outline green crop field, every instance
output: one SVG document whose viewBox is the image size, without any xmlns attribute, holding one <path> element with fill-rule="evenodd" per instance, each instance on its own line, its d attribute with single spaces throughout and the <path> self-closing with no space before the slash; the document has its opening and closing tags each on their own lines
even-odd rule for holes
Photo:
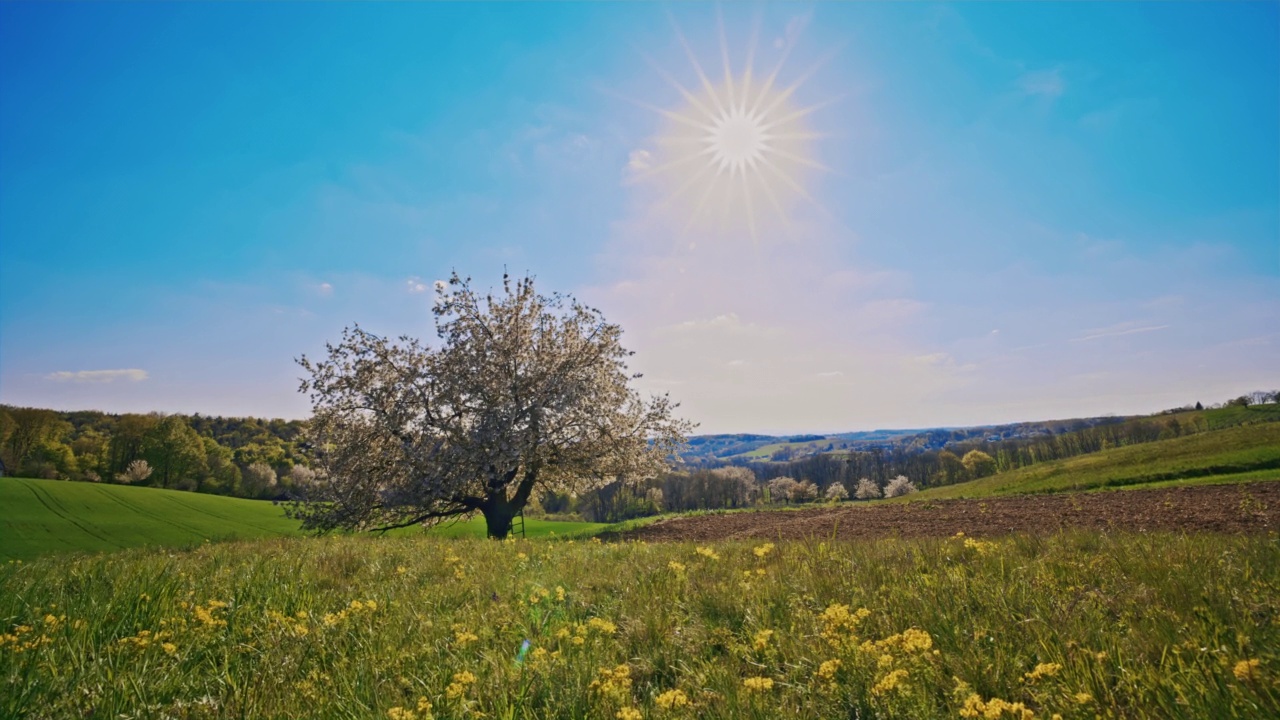
<svg viewBox="0 0 1280 720">
<path fill-rule="evenodd" d="M 268 502 L 129 486 L 0 477 L 0 559 L 29 558 L 43 553 L 73 550 L 98 551 L 148 545 L 176 547 L 193 545 L 208 540 L 277 536 L 297 533 L 297 523 L 284 517 L 282 509 Z"/>
<path fill-rule="evenodd" d="M 268 502 L 141 487 L 0 477 L 0 560 L 27 559 L 48 553 L 71 551 L 102 551 L 141 546 L 184 547 L 215 540 L 299 535 L 298 523 L 285 517 L 281 507 Z M 605 526 L 593 523 L 555 522 L 528 519 L 525 530 L 529 537 L 589 534 Z M 437 528 L 430 532 L 452 537 L 484 537 L 486 527 L 481 519 L 469 519 Z M 416 534 L 422 531 L 416 528 L 399 530 L 394 534 Z"/>
<path fill-rule="evenodd" d="M 1001 718 L 1255 718 L 1280 716 L 1280 541 L 1273 536 L 1079 534 L 978 540 L 963 537 L 918 541 L 658 544 L 531 540 L 503 542 L 425 537 L 278 539 L 215 544 L 180 552 L 139 549 L 92 556 L 53 556 L 0 566 L 0 717 L 342 718 L 505 718 Z"/>
<path fill-rule="evenodd" d="M 925 490 L 899 499 L 912 501 L 948 498 L 974 498 L 1010 494 L 1055 492 L 1125 487 L 1150 487 L 1260 480 L 1280 478 L 1280 422 L 1243 425 L 1155 442 L 1117 448 L 1061 460 L 1044 462 L 972 481 Z"/>
</svg>

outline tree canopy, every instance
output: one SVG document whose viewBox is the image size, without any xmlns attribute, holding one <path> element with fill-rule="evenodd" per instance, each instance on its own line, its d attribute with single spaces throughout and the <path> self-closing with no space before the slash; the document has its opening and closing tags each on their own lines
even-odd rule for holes
<svg viewBox="0 0 1280 720">
<path fill-rule="evenodd" d="M 619 326 L 608 323 L 600 312 L 562 294 L 538 295 L 532 278 L 504 278 L 501 295 L 481 297 L 458 275 L 439 287 L 433 311 L 440 344 L 434 349 L 408 336 L 393 342 L 355 327 L 344 330 L 341 342 L 327 345 L 328 358 L 317 361 L 304 357 L 298 361 L 309 375 L 301 384 L 314 405 L 310 431 L 320 473 L 303 498 L 289 509 L 309 529 L 384 529 L 430 523 L 476 510 L 484 514 L 491 537 L 506 537 L 513 519 L 536 490 L 580 492 L 617 479 L 651 477 L 663 471 L 692 426 L 672 416 L 676 406 L 666 395 L 642 399 L 629 383 L 639 375 L 629 374 Z"/>
</svg>

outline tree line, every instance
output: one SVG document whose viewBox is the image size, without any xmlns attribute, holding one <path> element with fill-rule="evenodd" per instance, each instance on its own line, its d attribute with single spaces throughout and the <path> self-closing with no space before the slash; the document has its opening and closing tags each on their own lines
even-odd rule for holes
<svg viewBox="0 0 1280 720">
<path fill-rule="evenodd" d="M 541 499 L 546 512 L 577 512 L 596 521 L 613 522 L 665 512 L 739 508 L 762 504 L 784 504 L 891 496 L 916 489 L 955 484 L 1038 463 L 1217 429 L 1215 422 L 1200 403 L 1148 416 L 1101 422 L 1064 421 L 1041 425 L 1058 427 L 1062 432 L 1015 439 L 966 438 L 932 451 L 918 439 L 862 450 L 816 454 L 789 461 L 753 462 L 726 467 L 686 466 L 685 470 L 638 482 L 615 482 L 578 497 L 552 494 Z M 1210 406 L 1209 410 L 1277 403 L 1277 392 L 1254 392 Z"/>
<path fill-rule="evenodd" d="M 94 411 L 62 412 L 35 408 L 0 406 L 0 473 L 16 476 L 140 485 L 253 498 L 284 498 L 295 488 L 314 479 L 303 438 L 307 423 L 296 420 L 210 417 L 201 415 L 111 414 Z"/>
</svg>

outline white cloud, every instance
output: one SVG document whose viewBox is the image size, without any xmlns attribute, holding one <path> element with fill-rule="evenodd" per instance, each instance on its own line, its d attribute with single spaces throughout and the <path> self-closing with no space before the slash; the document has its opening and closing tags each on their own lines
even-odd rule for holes
<svg viewBox="0 0 1280 720">
<path fill-rule="evenodd" d="M 1135 327 L 1132 323 L 1123 323 L 1118 325 L 1090 331 L 1085 335 L 1071 339 L 1072 342 L 1083 342 L 1102 338 L 1123 336 L 1157 331 L 1167 329 L 1170 325 L 1140 326 Z"/>
<path fill-rule="evenodd" d="M 634 174 L 641 173 L 648 170 L 652 167 L 652 153 L 648 150 L 642 148 L 633 150 L 629 153 L 627 165 L 627 170 Z"/>
<path fill-rule="evenodd" d="M 418 294 L 426 292 L 428 288 L 427 284 L 422 281 L 418 276 L 412 276 L 406 282 L 408 292 L 412 294 Z"/>
<path fill-rule="evenodd" d="M 317 292 L 322 296 L 328 296 L 332 295 L 334 289 L 332 284 L 327 282 L 322 282 L 317 287 Z"/>
<path fill-rule="evenodd" d="M 89 383 L 110 383 L 119 380 L 133 382 L 139 382 L 148 379 L 148 372 L 141 369 L 112 369 L 106 370 L 59 371 L 48 374 L 44 378 L 51 381 L 58 382 Z"/>
<path fill-rule="evenodd" d="M 1060 68 L 1050 70 L 1029 72 L 1022 75 L 1018 80 L 1018 85 L 1021 90 L 1028 95 L 1041 97 L 1049 99 L 1055 99 L 1059 97 L 1065 92 L 1066 84 Z"/>
</svg>

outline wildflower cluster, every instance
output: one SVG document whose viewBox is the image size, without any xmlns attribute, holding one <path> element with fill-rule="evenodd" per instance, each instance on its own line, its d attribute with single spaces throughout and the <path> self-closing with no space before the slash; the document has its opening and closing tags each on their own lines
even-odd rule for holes
<svg viewBox="0 0 1280 720">
<path fill-rule="evenodd" d="M 0 650 L 9 646 L 16 654 L 34 650 L 53 641 L 43 632 L 36 635 L 32 626 L 28 625 L 16 625 L 11 633 L 0 633 Z"/>
<path fill-rule="evenodd" d="M 821 624 L 820 636 L 835 648 L 846 648 L 856 646 L 858 641 L 857 630 L 862 621 L 872 614 L 864 607 L 851 612 L 849 606 L 841 604 L 831 604 L 818 617 Z"/>
<path fill-rule="evenodd" d="M 211 600 L 202 605 L 191 605 L 190 608 L 195 619 L 203 628 L 213 630 L 227 628 L 227 621 L 220 616 L 220 612 L 229 607 L 229 603 L 218 600 Z M 183 602 L 180 606 L 188 607 L 188 603 Z"/>
<path fill-rule="evenodd" d="M 297 611 L 292 615 L 286 615 L 274 610 L 268 610 L 266 614 L 268 621 L 274 626 L 295 637 L 306 637 L 310 632 L 310 614 L 304 610 Z"/>
<path fill-rule="evenodd" d="M 462 671 L 452 675 L 452 682 L 446 687 L 446 698 L 453 700 L 459 699 L 465 695 L 469 687 L 475 683 L 477 679 L 475 675 L 468 671 Z"/>
<path fill-rule="evenodd" d="M 388 720 L 431 720 L 435 717 L 432 712 L 433 706 L 431 702 L 425 697 L 419 697 L 415 706 L 411 708 L 397 706 L 389 708 L 387 714 Z"/>
<path fill-rule="evenodd" d="M 690 705 L 689 697 L 680 689 L 674 689 L 662 693 L 656 697 L 655 703 L 661 710 L 675 710 L 687 707 Z"/>
<path fill-rule="evenodd" d="M 630 665 L 622 664 L 612 668 L 599 668 L 597 672 L 597 678 L 590 683 L 589 690 L 615 705 L 624 705 L 630 701 L 632 684 Z"/>
<path fill-rule="evenodd" d="M 754 676 L 743 679 L 743 687 L 750 692 L 767 692 L 773 689 L 774 685 L 774 681 L 772 678 L 760 676 Z"/>
<path fill-rule="evenodd" d="M 349 618 L 355 615 L 375 612 L 378 608 L 378 604 L 372 600 L 360 601 L 362 600 L 351 600 L 347 607 L 335 613 L 327 613 L 323 616 L 322 621 L 323 625 L 327 627 L 333 627 L 341 624 Z"/>
<path fill-rule="evenodd" d="M 953 539 L 961 541 L 964 548 L 971 550 L 980 555 L 989 554 L 998 548 L 998 544 L 994 542 L 981 540 L 965 536 L 964 532 L 957 532 Z"/>
</svg>

